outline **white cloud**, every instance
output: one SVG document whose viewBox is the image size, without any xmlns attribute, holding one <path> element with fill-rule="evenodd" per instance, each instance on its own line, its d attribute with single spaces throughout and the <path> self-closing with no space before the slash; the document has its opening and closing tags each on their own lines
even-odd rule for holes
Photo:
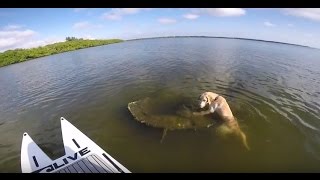
<svg viewBox="0 0 320 180">
<path fill-rule="evenodd" d="M 87 21 L 81 21 L 83 22 L 78 22 L 73 25 L 72 28 L 76 30 L 90 29 L 95 28 L 102 28 L 103 26 L 104 25 L 96 24 L 92 24 Z"/>
<path fill-rule="evenodd" d="M 9 25 L 11 26 L 6 26 L 2 28 L 0 28 L 0 52 L 2 52 L 10 49 L 23 48 L 29 48 L 34 47 L 41 46 L 59 41 L 62 41 L 62 39 L 54 38 L 48 38 L 41 40 L 40 40 L 35 37 L 39 34 L 38 33 L 30 29 L 24 29 L 20 26 L 14 25 Z"/>
<path fill-rule="evenodd" d="M 29 42 L 35 35 L 37 33 L 29 29 L 21 30 L 7 30 L 3 29 L 5 30 L 0 30 L 0 51 L 3 51 L 12 48 L 16 48 L 20 46 L 20 47 L 27 42 Z"/>
<path fill-rule="evenodd" d="M 103 19 L 114 20 L 121 20 L 123 16 L 127 15 L 136 14 L 143 10 L 149 10 L 152 8 L 114 8 L 112 9 L 108 12 L 104 13 L 102 16 Z"/>
<path fill-rule="evenodd" d="M 196 19 L 200 16 L 196 14 L 186 14 L 182 16 L 185 18 L 191 20 L 192 20 Z"/>
<path fill-rule="evenodd" d="M 291 27 L 295 26 L 294 25 L 290 23 L 288 24 L 286 25 L 290 27 Z"/>
<path fill-rule="evenodd" d="M 264 25 L 268 27 L 275 27 L 276 25 L 268 21 L 267 21 L 263 23 L 265 24 Z"/>
<path fill-rule="evenodd" d="M 246 11 L 244 9 L 240 8 L 201 8 L 197 9 L 194 9 L 193 12 L 199 14 L 207 14 L 213 16 L 219 16 L 223 17 L 232 16 L 241 16 L 246 14 Z"/>
<path fill-rule="evenodd" d="M 176 20 L 175 19 L 167 18 L 161 18 L 157 20 L 159 21 L 158 22 L 162 24 L 172 24 L 176 23 Z"/>
<path fill-rule="evenodd" d="M 74 8 L 74 10 L 72 11 L 76 12 L 80 12 L 88 9 L 89 8 Z"/>
<path fill-rule="evenodd" d="M 320 8 L 286 8 L 285 7 L 284 12 L 286 15 L 290 15 L 300 17 L 306 18 L 311 20 L 320 21 Z"/>
</svg>

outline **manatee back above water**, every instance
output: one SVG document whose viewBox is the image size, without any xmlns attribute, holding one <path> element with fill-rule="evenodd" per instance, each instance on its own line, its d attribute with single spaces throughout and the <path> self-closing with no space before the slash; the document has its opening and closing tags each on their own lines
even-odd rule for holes
<svg viewBox="0 0 320 180">
<path fill-rule="evenodd" d="M 147 125 L 157 128 L 162 128 L 170 130 L 189 129 L 207 128 L 213 125 L 215 122 L 212 115 L 202 116 L 196 116 L 192 115 L 192 111 L 195 109 L 193 105 L 187 102 L 181 98 L 179 99 L 167 96 L 169 97 L 161 97 L 149 98 L 149 97 L 136 101 L 128 103 L 128 108 L 131 113 L 136 120 Z"/>
</svg>

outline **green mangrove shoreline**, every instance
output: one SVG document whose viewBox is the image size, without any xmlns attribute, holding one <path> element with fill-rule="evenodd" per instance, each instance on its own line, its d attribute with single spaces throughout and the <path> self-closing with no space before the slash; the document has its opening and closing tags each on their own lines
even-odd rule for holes
<svg viewBox="0 0 320 180">
<path fill-rule="evenodd" d="M 92 47 L 100 46 L 110 44 L 122 42 L 124 41 L 120 39 L 97 40 L 87 40 L 72 38 L 66 38 L 66 42 L 60 42 L 40 47 L 33 48 L 27 49 L 22 49 L 8 50 L 2 53 L 0 53 L 0 67 L 22 62 L 42 57 L 70 51 Z"/>
</svg>

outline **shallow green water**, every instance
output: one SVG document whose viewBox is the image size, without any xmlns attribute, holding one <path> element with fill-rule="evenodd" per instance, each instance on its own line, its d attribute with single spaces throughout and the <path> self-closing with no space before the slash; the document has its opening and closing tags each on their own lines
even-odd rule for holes
<svg viewBox="0 0 320 180">
<path fill-rule="evenodd" d="M 86 134 L 116 159 L 133 172 L 320 172 L 320 102 L 320 50 L 279 44 L 241 40 L 206 38 L 166 38 L 134 41 L 86 49 L 55 55 L 5 67 L 0 69 L 0 172 L 20 172 L 20 152 L 22 135 L 25 131 L 54 159 L 64 154 L 59 119 L 62 115 Z M 203 91 L 212 91 L 222 95 L 226 98 L 246 135 L 252 151 L 247 152 L 237 143 L 217 137 L 212 128 L 193 130 L 169 131 L 161 144 L 163 130 L 149 127 L 134 120 L 127 108 L 128 103 L 149 96 L 155 96 L 163 94 L 178 94 L 189 101 L 197 98 Z"/>
</svg>

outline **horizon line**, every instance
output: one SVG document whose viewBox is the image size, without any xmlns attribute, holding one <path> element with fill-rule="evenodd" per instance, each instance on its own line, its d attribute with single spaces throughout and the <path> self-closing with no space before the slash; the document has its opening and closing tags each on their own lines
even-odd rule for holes
<svg viewBox="0 0 320 180">
<path fill-rule="evenodd" d="M 285 42 L 275 41 L 259 39 L 245 38 L 238 37 L 234 37 L 216 36 L 210 36 L 202 35 L 178 36 L 172 35 L 174 36 L 158 36 L 152 37 L 140 38 L 136 38 L 124 40 L 125 41 L 132 41 L 137 40 L 150 39 L 167 38 L 173 38 L 190 37 L 207 38 L 216 38 L 233 39 L 247 40 L 256 41 L 267 42 L 272 43 L 283 44 L 297 46 L 309 48 L 314 49 L 320 50 L 320 48 L 313 47 L 304 45 L 289 43 Z"/>
</svg>

